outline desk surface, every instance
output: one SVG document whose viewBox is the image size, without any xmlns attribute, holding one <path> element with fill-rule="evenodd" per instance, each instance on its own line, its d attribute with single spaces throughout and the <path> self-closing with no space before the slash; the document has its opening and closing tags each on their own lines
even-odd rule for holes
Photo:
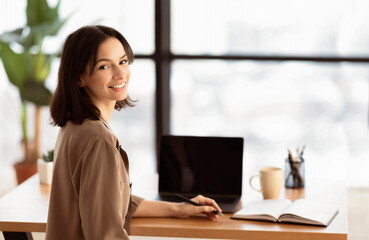
<svg viewBox="0 0 369 240">
<path fill-rule="evenodd" d="M 236 220 L 230 219 L 231 214 L 226 214 L 223 216 L 219 217 L 218 221 L 209 221 L 203 217 L 179 218 L 134 218 L 131 225 L 131 234 L 141 236 L 183 237 L 202 238 L 235 239 L 282 239 L 286 240 L 293 239 L 313 239 L 333 239 L 338 240 L 343 239 L 347 239 L 347 215 L 346 192 L 345 188 L 343 184 L 328 182 L 318 182 L 309 184 L 303 189 L 293 190 L 287 188 L 283 194 L 288 198 L 294 199 L 303 197 L 331 203 L 339 208 L 339 214 L 336 216 L 328 227 L 321 227 L 291 224 L 276 223 L 242 220 Z M 39 183 L 38 174 L 28 180 L 0 199 L 0 231 L 43 232 L 46 230 L 47 211 L 49 199 L 50 187 Z M 135 186 L 139 188 L 138 183 Z"/>
</svg>

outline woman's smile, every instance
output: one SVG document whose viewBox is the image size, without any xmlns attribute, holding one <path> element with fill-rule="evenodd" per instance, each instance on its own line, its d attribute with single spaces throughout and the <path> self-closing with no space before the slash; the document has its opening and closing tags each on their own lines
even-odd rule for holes
<svg viewBox="0 0 369 240">
<path fill-rule="evenodd" d="M 108 88 L 110 88 L 116 90 L 123 90 L 125 88 L 126 82 L 124 82 L 118 85 L 109 86 Z"/>
<path fill-rule="evenodd" d="M 127 98 L 130 75 L 130 71 L 128 63 L 127 55 L 122 44 L 118 39 L 111 37 L 101 43 L 98 49 L 96 62 L 92 69 L 92 74 L 89 66 L 86 67 L 86 71 L 81 76 L 82 87 L 84 87 L 92 102 L 99 108 L 106 105 L 109 101 L 109 105 L 114 106 L 116 102 Z"/>
</svg>

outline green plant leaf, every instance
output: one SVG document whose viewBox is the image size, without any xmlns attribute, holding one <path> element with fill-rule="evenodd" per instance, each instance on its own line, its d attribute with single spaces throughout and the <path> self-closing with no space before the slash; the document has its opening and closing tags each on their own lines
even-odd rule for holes
<svg viewBox="0 0 369 240">
<path fill-rule="evenodd" d="M 38 82 L 40 83 L 44 83 L 49 74 L 51 66 L 51 61 L 49 55 L 40 52 L 37 54 L 32 54 L 31 57 L 31 61 L 32 67 L 31 65 L 32 76 L 31 74 L 32 81 Z"/>
<path fill-rule="evenodd" d="M 37 21 L 27 23 L 30 30 L 24 41 L 24 46 L 27 47 L 43 45 L 42 44 L 43 39 L 47 36 L 55 36 L 59 31 L 62 26 L 66 23 L 67 19 L 60 20 L 59 13 L 59 8 L 61 0 L 59 0 L 57 4 L 54 8 L 50 8 L 47 6 L 48 10 L 46 15 L 41 20 L 41 18 Z M 30 8 L 36 4 L 29 4 Z M 29 14 L 33 14 L 31 11 Z M 38 0 L 41 1 L 46 1 L 44 0 Z M 35 1 L 31 0 L 29 1 Z"/>
<path fill-rule="evenodd" d="M 52 95 L 49 89 L 48 89 L 41 83 L 34 82 L 30 81 L 27 81 L 23 86 L 23 87 L 20 92 L 22 100 L 28 101 L 40 106 L 47 106 L 49 103 Z"/>
<path fill-rule="evenodd" d="M 22 28 L 18 28 L 14 30 L 13 31 L 5 32 L 0 35 L 0 40 L 8 43 L 12 42 L 16 42 L 22 45 L 23 45 L 23 41 L 22 34 L 24 29 Z"/>
<path fill-rule="evenodd" d="M 66 23 L 67 19 L 65 19 L 61 21 L 58 19 L 54 21 L 49 24 L 48 31 L 48 35 L 53 36 L 54 36 L 58 33 L 62 26 Z"/>
<path fill-rule="evenodd" d="M 27 3 L 26 11 L 27 17 L 27 24 L 28 26 L 32 26 L 40 24 L 48 20 L 48 14 L 50 10 L 47 0 L 28 0 Z"/>
<path fill-rule="evenodd" d="M 31 26 L 29 34 L 27 36 L 24 41 L 24 46 L 28 48 L 35 45 L 41 45 L 43 40 L 46 36 L 55 36 L 59 31 L 62 26 L 66 23 L 67 19 L 62 20 L 64 21 L 59 21 L 59 19 L 58 19 L 51 22 L 47 22 L 37 25 Z"/>
<path fill-rule="evenodd" d="M 28 62 L 29 59 L 26 53 L 15 53 L 10 47 L 8 43 L 1 41 L 0 42 L 0 54 L 3 64 L 6 73 L 10 82 L 19 88 L 22 88 L 23 85 L 29 76 L 29 68 L 25 67 L 30 64 Z"/>
<path fill-rule="evenodd" d="M 47 22 L 51 23 L 51 25 L 55 24 L 56 23 L 60 23 L 61 21 L 60 22 L 59 12 L 59 8 L 61 0 L 59 0 L 56 6 L 53 8 L 49 10 L 47 19 L 49 20 Z M 51 34 L 49 35 L 54 35 L 58 32 L 53 33 L 55 34 Z"/>
<path fill-rule="evenodd" d="M 54 154 L 54 150 L 50 150 L 46 153 L 48 154 L 43 154 L 43 155 L 42 157 L 45 162 L 52 162 L 53 160 Z"/>
</svg>

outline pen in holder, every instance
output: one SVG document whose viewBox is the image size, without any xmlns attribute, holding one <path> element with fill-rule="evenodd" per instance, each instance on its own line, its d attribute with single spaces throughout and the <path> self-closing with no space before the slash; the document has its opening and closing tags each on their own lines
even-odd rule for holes
<svg viewBox="0 0 369 240">
<path fill-rule="evenodd" d="M 288 157 L 285 161 L 285 187 L 290 188 L 303 188 L 305 185 L 305 161 L 303 157 L 302 156 L 303 150 L 302 152 L 297 154 L 297 157 L 293 157 L 290 151 L 288 151 Z"/>
</svg>

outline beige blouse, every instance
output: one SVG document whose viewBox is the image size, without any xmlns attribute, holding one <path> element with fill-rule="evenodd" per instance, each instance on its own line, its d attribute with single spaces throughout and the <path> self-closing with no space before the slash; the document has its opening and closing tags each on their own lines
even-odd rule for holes
<svg viewBox="0 0 369 240">
<path fill-rule="evenodd" d="M 129 225 L 133 213 L 143 199 L 135 196 L 130 195 L 130 186 L 128 157 L 120 145 L 118 140 L 112 132 L 108 125 L 100 121 L 85 120 L 83 124 L 76 125 L 69 122 L 60 129 L 55 148 L 54 159 L 55 167 L 53 177 L 50 199 L 46 235 L 46 240 L 95 240 L 103 240 L 128 239 Z"/>
</svg>

